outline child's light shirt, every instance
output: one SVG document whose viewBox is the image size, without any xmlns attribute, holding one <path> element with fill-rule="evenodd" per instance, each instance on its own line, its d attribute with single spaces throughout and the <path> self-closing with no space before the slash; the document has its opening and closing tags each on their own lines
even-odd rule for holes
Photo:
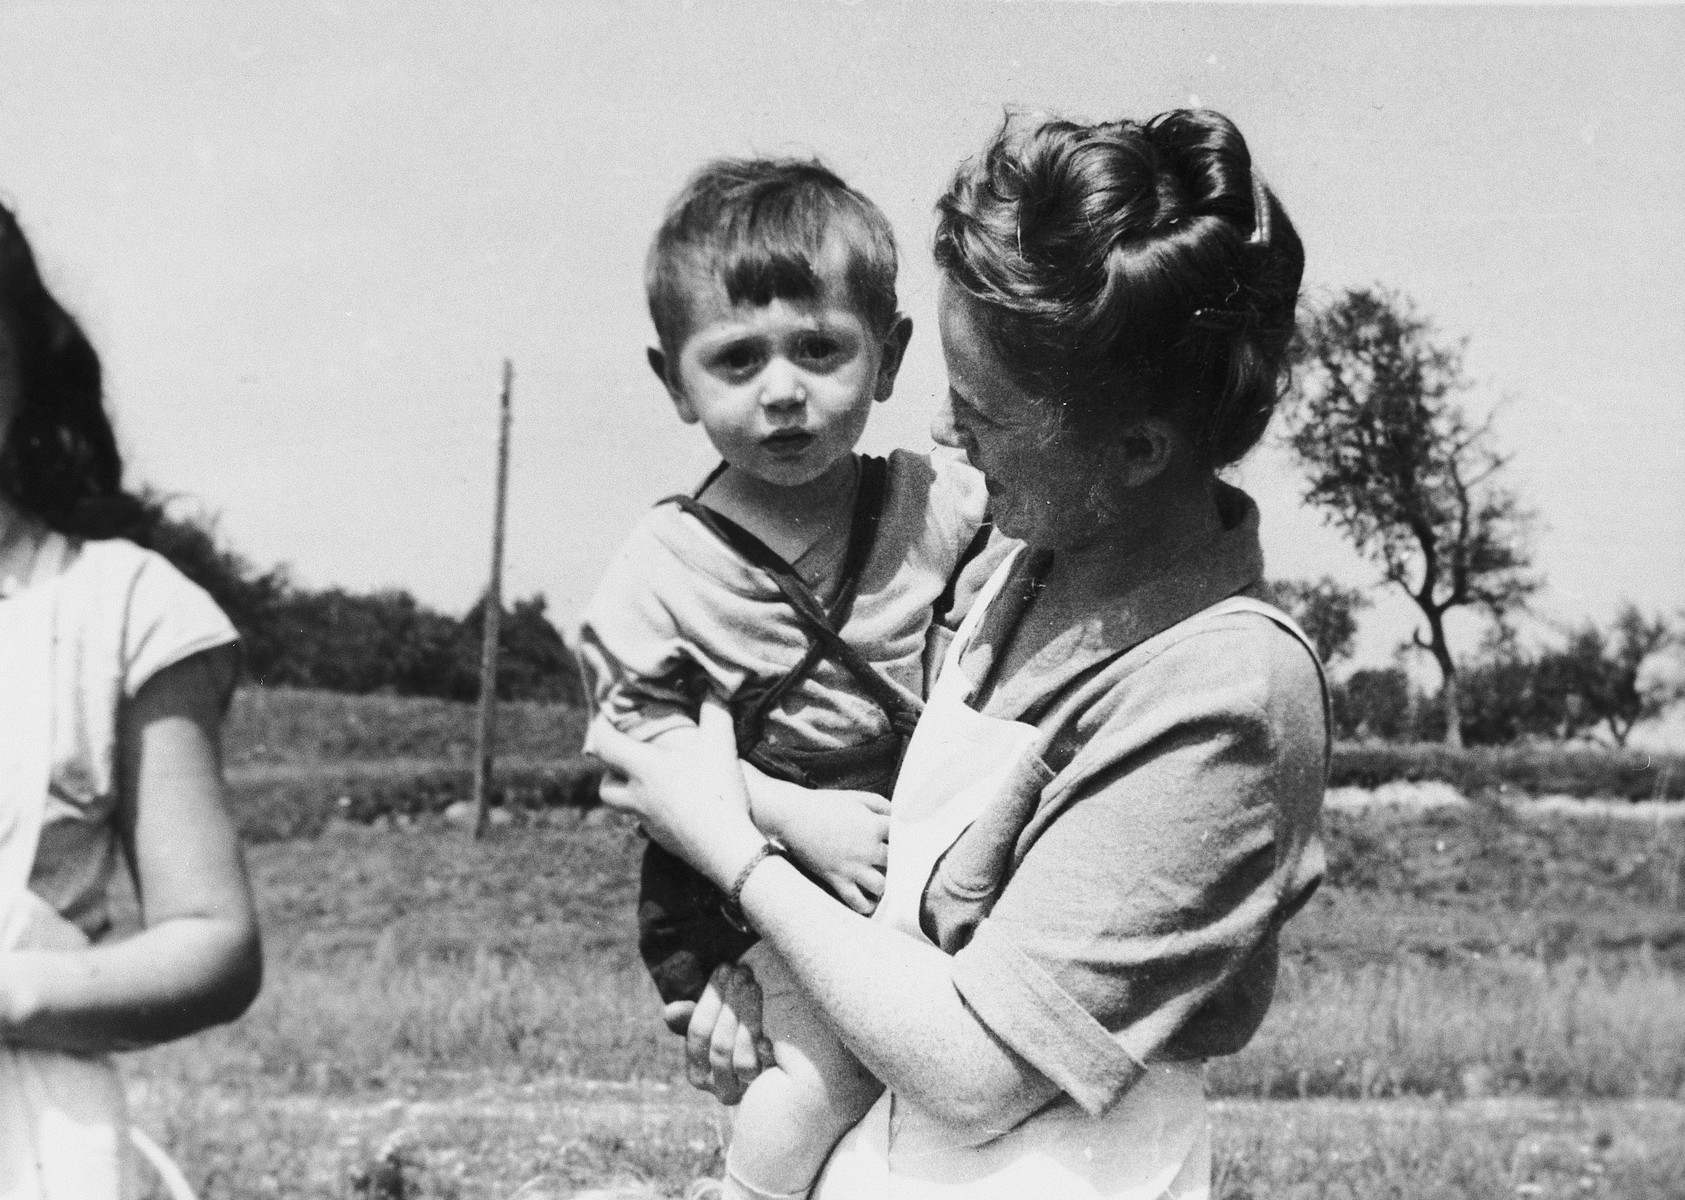
<svg viewBox="0 0 1685 1200">
<path fill-rule="evenodd" d="M 52 737 L 49 791 L 30 889 L 92 940 L 108 930 L 106 892 L 117 858 L 118 729 L 121 711 L 157 673 L 200 652 L 238 643 L 237 631 L 210 597 L 159 555 L 122 540 L 77 542 L 52 534 L 37 555 L 29 586 L 44 586 L 55 578 Z"/>
<path fill-rule="evenodd" d="M 694 721 L 698 669 L 714 693 L 730 699 L 748 681 L 780 678 L 801 664 L 811 637 L 768 572 L 749 563 L 679 506 L 662 503 L 644 516 L 608 570 L 587 610 L 580 632 L 581 657 L 597 708 L 622 730 L 645 740 Z M 925 692 L 926 639 L 934 607 L 985 518 L 987 495 L 981 475 L 961 459 L 896 450 L 889 457 L 884 511 L 842 635 L 879 672 L 917 701 Z M 855 745 L 888 731 L 888 717 L 842 665 L 823 657 L 766 718 L 764 740 L 770 750 L 828 750 Z M 840 543 L 822 538 L 818 558 L 840 558 Z M 806 576 L 815 566 L 812 552 L 795 565 Z"/>
</svg>

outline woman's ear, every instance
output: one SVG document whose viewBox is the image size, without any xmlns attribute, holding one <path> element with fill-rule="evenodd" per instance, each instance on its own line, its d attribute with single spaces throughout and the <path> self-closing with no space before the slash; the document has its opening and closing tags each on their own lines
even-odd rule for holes
<svg viewBox="0 0 1685 1200">
<path fill-rule="evenodd" d="M 880 403 L 888 399 L 893 392 L 893 388 L 913 331 L 913 323 L 910 317 L 898 314 L 889 332 L 883 342 L 874 400 Z"/>
<path fill-rule="evenodd" d="M 1136 488 L 1148 484 L 1160 476 L 1175 457 L 1184 439 L 1178 430 L 1168 421 L 1158 418 L 1144 418 L 1125 427 L 1110 448 L 1110 473 L 1123 487 Z"/>
<path fill-rule="evenodd" d="M 669 374 L 667 358 L 663 350 L 657 346 L 649 346 L 646 352 L 647 360 L 652 370 L 668 393 L 681 420 L 687 424 L 697 424 L 698 416 L 694 407 L 677 383 Z"/>
</svg>

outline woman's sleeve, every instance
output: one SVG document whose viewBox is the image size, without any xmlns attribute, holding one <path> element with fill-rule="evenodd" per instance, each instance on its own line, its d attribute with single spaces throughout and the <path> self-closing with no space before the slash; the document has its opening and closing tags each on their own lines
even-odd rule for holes
<svg viewBox="0 0 1685 1200">
<path fill-rule="evenodd" d="M 215 601 L 162 556 L 144 551 L 130 580 L 123 626 L 121 654 L 121 685 L 124 698 L 133 699 L 156 674 L 197 654 L 225 647 L 237 647 L 240 640 L 237 630 Z M 231 657 L 221 685 L 229 695 L 236 680 L 238 659 Z"/>
<path fill-rule="evenodd" d="M 985 1025 L 1089 1110 L 1099 1112 L 1123 1094 L 1153 1059 L 1231 1052 L 1250 1037 L 1268 1004 L 1278 926 L 1314 885 L 1322 866 L 1314 829 L 1324 783 L 1325 728 L 1320 685 L 1308 653 L 1285 634 L 1253 623 L 1191 635 L 1142 666 L 1078 723 L 1092 731 L 1064 769 L 1041 791 L 1040 806 L 1015 843 L 1022 859 L 954 962 L 954 984 Z M 1168 1045 L 1198 1019 L 1205 1052 Z M 953 852 L 989 856 L 987 843 L 967 836 Z M 997 844 L 997 864 L 1015 851 Z M 944 866 L 964 874 L 964 862 Z"/>
</svg>

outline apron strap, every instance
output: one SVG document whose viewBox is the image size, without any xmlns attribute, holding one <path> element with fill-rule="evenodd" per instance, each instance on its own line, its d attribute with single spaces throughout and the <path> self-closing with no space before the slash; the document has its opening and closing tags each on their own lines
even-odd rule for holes
<svg viewBox="0 0 1685 1200">
<path fill-rule="evenodd" d="M 975 596 L 968 611 L 950 642 L 936 677 L 939 680 L 953 669 L 957 672 L 957 665 L 990 607 L 1012 574 L 1014 566 L 1022 555 L 1028 552 L 1028 547 L 1021 543 L 1010 550 Z"/>
<path fill-rule="evenodd" d="M 957 599 L 957 591 L 960 579 L 965 570 L 987 547 L 994 530 L 993 521 L 985 521 L 978 529 L 957 560 L 943 591 L 932 606 L 932 623 L 940 623 L 950 614 Z"/>
</svg>

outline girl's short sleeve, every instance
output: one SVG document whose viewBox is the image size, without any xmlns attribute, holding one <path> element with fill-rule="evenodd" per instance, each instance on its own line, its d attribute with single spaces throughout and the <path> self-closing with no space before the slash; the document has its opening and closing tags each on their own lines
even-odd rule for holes
<svg viewBox="0 0 1685 1200">
<path fill-rule="evenodd" d="M 124 696 L 131 699 L 159 672 L 201 652 L 239 643 L 239 635 L 232 623 L 210 596 L 159 554 L 143 551 L 128 590 L 121 653 L 121 684 Z"/>
</svg>

